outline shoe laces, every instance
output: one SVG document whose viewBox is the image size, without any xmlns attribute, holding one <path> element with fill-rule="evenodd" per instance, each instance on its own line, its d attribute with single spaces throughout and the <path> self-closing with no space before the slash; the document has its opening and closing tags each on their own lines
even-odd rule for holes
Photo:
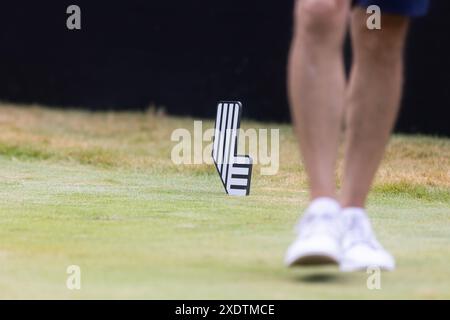
<svg viewBox="0 0 450 320">
<path fill-rule="evenodd" d="M 320 234 L 324 234 L 331 235 L 337 238 L 340 234 L 340 228 L 337 222 L 337 216 L 338 215 L 326 212 L 320 214 L 307 212 L 303 218 L 297 223 L 296 228 L 296 232 L 302 237 L 308 237 L 312 235 Z"/>
<path fill-rule="evenodd" d="M 362 244 L 366 245 L 374 249 L 378 249 L 382 246 L 378 242 L 375 237 L 370 223 L 366 217 L 362 216 L 354 216 L 349 217 L 346 224 L 346 241 L 344 243 L 346 247 L 352 247 L 357 245 Z"/>
</svg>

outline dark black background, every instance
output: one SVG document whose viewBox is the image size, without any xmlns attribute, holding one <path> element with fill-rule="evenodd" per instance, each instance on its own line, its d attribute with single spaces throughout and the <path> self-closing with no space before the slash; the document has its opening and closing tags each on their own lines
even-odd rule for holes
<svg viewBox="0 0 450 320">
<path fill-rule="evenodd" d="M 292 20 L 292 1 L 236 0 L 217 1 L 207 0 L 164 1 L 158 0 L 19 1 L 0 2 L 0 99 L 6 101 L 97 109 L 146 109 L 150 104 L 163 105 L 169 113 L 191 115 L 197 117 L 213 117 L 216 101 L 237 99 L 244 103 L 244 116 L 267 121 L 289 121 L 289 112 L 286 99 L 285 75 Z M 413 21 L 407 53 L 407 77 L 402 112 L 398 125 L 400 131 L 450 135 L 449 115 L 450 99 L 450 46 L 449 42 L 450 18 L 450 1 L 433 0 L 430 16 Z M 69 31 L 66 27 L 66 8 L 71 4 L 80 5 L 82 12 L 82 31 Z"/>
<path fill-rule="evenodd" d="M 41 315 L 49 319 L 60 319 L 62 313 L 69 319 L 79 319 L 89 314 L 101 317 L 110 316 L 114 318 L 137 318 L 147 314 L 149 319 L 184 319 L 186 318 L 175 314 L 176 308 L 183 305 L 190 306 L 205 306 L 219 310 L 220 305 L 242 305 L 271 304 L 275 305 L 276 315 L 229 315 L 211 314 L 205 319 L 264 319 L 268 320 L 277 319 L 298 319 L 299 310 L 305 313 L 319 312 L 323 316 L 334 317 L 338 314 L 345 313 L 355 308 L 370 310 L 372 318 L 382 318 L 388 312 L 394 312 L 395 308 L 407 317 L 428 315 L 430 310 L 444 314 L 448 306 L 448 301 L 409 301 L 405 300 L 399 301 L 387 300 L 365 301 L 321 301 L 307 300 L 299 301 L 291 300 L 287 301 L 279 300 L 274 301 L 238 300 L 177 300 L 171 301 L 163 300 L 129 301 L 81 301 L 77 300 L 67 301 L 40 301 L 31 300 L 27 301 L 0 301 L 1 310 L 8 310 L 16 315 L 34 316 Z M 350 313 L 346 316 L 351 320 L 360 318 L 360 314 Z M 202 319 L 200 315 L 199 317 L 192 319 Z"/>
</svg>

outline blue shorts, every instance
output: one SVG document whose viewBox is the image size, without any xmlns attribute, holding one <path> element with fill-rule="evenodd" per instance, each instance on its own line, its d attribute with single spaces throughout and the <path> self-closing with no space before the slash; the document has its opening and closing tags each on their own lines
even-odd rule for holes
<svg viewBox="0 0 450 320">
<path fill-rule="evenodd" d="M 384 13 L 403 15 L 405 16 L 414 17 L 426 15 L 429 8 L 430 0 L 356 0 L 356 4 L 363 7 L 367 7 L 371 5 L 377 5 L 381 8 L 381 12 Z"/>
</svg>

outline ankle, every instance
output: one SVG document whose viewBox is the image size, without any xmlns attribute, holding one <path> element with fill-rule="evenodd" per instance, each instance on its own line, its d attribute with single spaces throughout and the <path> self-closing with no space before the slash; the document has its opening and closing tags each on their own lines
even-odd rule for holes
<svg viewBox="0 0 450 320">
<path fill-rule="evenodd" d="M 341 198 L 340 204 L 342 208 L 360 208 L 364 209 L 365 207 L 365 200 L 355 199 L 347 199 L 343 198 L 342 200 Z"/>
<path fill-rule="evenodd" d="M 354 207 L 342 207 L 341 212 L 344 214 L 366 214 L 366 212 L 365 208 L 361 207 L 357 207 L 353 206 Z"/>
</svg>

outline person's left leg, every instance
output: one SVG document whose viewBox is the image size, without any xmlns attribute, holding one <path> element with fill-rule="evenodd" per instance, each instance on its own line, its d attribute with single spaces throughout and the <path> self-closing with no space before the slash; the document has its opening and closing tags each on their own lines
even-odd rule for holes
<svg viewBox="0 0 450 320">
<path fill-rule="evenodd" d="M 409 18 L 397 15 L 382 15 L 382 30 L 369 30 L 366 26 L 367 16 L 363 8 L 358 7 L 353 10 L 351 24 L 351 30 L 354 58 L 347 95 L 346 118 L 346 139 L 345 160 L 341 201 L 342 207 L 363 207 L 373 179 L 382 158 L 399 109 L 402 90 L 404 45 L 409 23 Z"/>
<path fill-rule="evenodd" d="M 378 167 L 382 158 L 399 109 L 402 90 L 403 68 L 403 50 L 409 22 L 408 17 L 397 15 L 382 15 L 382 30 L 369 30 L 366 26 L 367 15 L 362 8 L 358 7 L 352 13 L 351 29 L 354 57 L 348 90 L 348 103 L 346 107 L 346 146 L 342 193 L 341 197 L 342 213 L 346 228 L 342 242 L 343 254 L 341 262 L 341 269 L 345 271 L 363 270 L 369 267 L 376 267 L 387 270 L 392 270 L 395 265 L 394 258 L 377 242 L 364 208 L 366 198 Z"/>
</svg>

